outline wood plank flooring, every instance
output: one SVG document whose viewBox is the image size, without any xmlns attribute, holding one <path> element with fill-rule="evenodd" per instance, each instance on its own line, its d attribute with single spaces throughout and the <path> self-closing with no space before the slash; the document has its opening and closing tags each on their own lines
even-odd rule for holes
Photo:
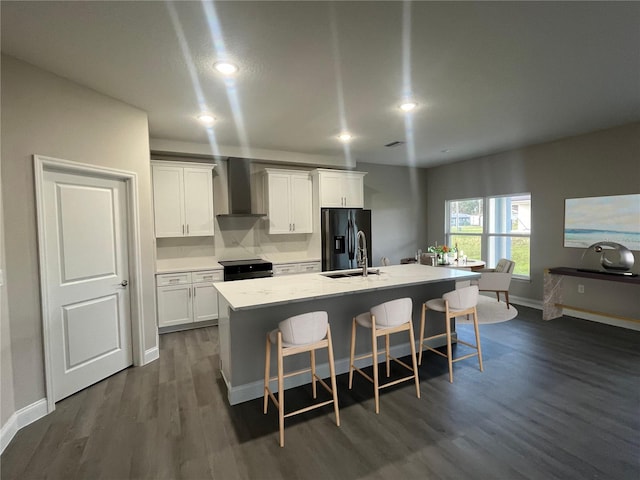
<svg viewBox="0 0 640 480">
<path fill-rule="evenodd" d="M 58 403 L 54 413 L 19 431 L 0 459 L 2 480 L 42 478 L 63 479 L 406 479 L 631 479 L 640 479 L 640 333 L 568 317 L 544 323 L 540 311 L 518 305 L 518 318 L 506 323 L 480 326 L 486 372 L 481 373 L 474 358 L 454 364 L 454 384 L 448 383 L 446 359 L 426 352 L 420 372 L 422 399 L 416 399 L 414 385 L 407 383 L 381 392 L 381 415 L 375 415 L 372 387 L 356 375 L 352 392 L 347 389 L 347 374 L 338 378 L 342 426 L 336 427 L 331 406 L 291 418 L 286 422 L 284 449 L 278 446 L 277 412 L 272 404 L 268 414 L 263 416 L 261 399 L 230 407 L 227 403 L 218 367 L 217 326 L 160 336 L 160 359 L 145 367 L 127 369 Z M 310 398 L 310 387 L 302 387 L 286 393 L 287 406 L 293 408 Z M 457 326 L 461 336 L 472 336 L 471 326 Z"/>
</svg>

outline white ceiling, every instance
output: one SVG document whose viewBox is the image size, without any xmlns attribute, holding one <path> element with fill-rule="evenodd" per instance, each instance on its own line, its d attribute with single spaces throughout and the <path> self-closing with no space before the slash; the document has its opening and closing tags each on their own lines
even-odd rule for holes
<svg viewBox="0 0 640 480">
<path fill-rule="evenodd" d="M 640 120 L 640 3 L 636 2 L 331 2 L 103 2 L 1 2 L 2 51 L 149 112 L 150 137 L 204 143 L 214 139 L 218 144 L 336 156 L 351 155 L 354 160 L 376 163 L 430 166 L 547 141 Z M 210 65 L 225 53 L 242 69 L 233 81 L 225 81 Z M 408 122 L 396 107 L 405 92 L 411 92 L 420 105 Z M 202 104 L 217 116 L 213 138 L 195 119 Z M 347 152 L 335 137 L 344 126 L 355 135 Z M 387 148 L 383 145 L 396 140 L 408 141 L 406 146 Z"/>
</svg>

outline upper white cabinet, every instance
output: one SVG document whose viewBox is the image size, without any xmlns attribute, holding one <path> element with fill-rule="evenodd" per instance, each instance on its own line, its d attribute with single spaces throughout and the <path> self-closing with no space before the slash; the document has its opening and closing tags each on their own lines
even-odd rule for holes
<svg viewBox="0 0 640 480">
<path fill-rule="evenodd" d="M 313 174 L 317 176 L 318 183 L 320 207 L 331 208 L 364 208 L 364 193 L 363 178 L 366 173 L 364 172 L 329 170 L 325 169 L 316 169 Z"/>
<path fill-rule="evenodd" d="M 172 162 L 152 162 L 153 191 L 154 203 L 155 233 L 157 237 L 214 236 L 213 182 L 212 177 L 213 165 L 176 163 Z"/>
<path fill-rule="evenodd" d="M 268 232 L 272 234 L 312 233 L 312 183 L 310 175 L 305 171 L 270 169 L 264 169 L 264 193 L 269 225 Z"/>
</svg>

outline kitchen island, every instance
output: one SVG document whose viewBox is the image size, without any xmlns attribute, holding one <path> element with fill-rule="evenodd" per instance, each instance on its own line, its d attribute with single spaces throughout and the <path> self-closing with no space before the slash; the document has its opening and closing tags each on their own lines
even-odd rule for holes
<svg viewBox="0 0 640 480">
<path fill-rule="evenodd" d="M 326 272 L 219 283 L 214 284 L 218 291 L 220 355 L 221 371 L 228 390 L 228 401 L 232 405 L 263 396 L 265 337 L 267 332 L 277 327 L 279 322 L 291 316 L 317 310 L 327 310 L 331 327 L 337 374 L 346 373 L 349 367 L 349 349 L 352 318 L 378 304 L 398 298 L 409 297 L 413 299 L 413 321 L 417 339 L 419 332 L 421 303 L 455 289 L 455 281 L 478 278 L 480 274 L 461 270 L 415 264 L 379 267 L 379 274 L 333 278 L 328 276 L 339 272 Z M 406 340 L 391 338 L 392 356 L 401 357 L 410 354 L 409 344 Z M 428 337 L 445 331 L 444 319 L 428 322 L 425 333 Z M 371 351 L 370 339 L 365 335 L 358 335 L 356 349 L 357 354 Z M 326 352 L 317 352 L 318 375 L 328 377 Z M 287 370 L 302 368 L 308 364 L 308 356 L 301 355 L 290 359 Z M 285 389 L 308 382 L 309 378 L 298 376 L 285 380 Z"/>
</svg>

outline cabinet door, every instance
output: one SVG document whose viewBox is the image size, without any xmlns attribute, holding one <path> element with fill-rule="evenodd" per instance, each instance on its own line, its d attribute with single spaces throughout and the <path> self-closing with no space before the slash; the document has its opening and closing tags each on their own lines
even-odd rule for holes
<svg viewBox="0 0 640 480">
<path fill-rule="evenodd" d="M 163 327 L 193 322 L 192 315 L 191 285 L 179 285 L 175 286 L 165 286 L 157 288 L 158 306 L 158 321 L 159 327 Z"/>
<path fill-rule="evenodd" d="M 312 181 L 308 175 L 291 175 L 291 200 L 290 204 L 291 218 L 294 233 L 312 233 Z"/>
<path fill-rule="evenodd" d="M 153 166 L 152 170 L 153 182 L 154 206 L 155 233 L 156 237 L 180 237 L 184 235 L 185 228 L 184 209 L 183 174 L 183 169 L 179 167 L 161 166 Z"/>
<path fill-rule="evenodd" d="M 218 318 L 218 298 L 217 291 L 212 283 L 193 284 L 193 316 L 194 322 L 206 321 L 216 319 Z"/>
<path fill-rule="evenodd" d="M 289 275 L 299 273 L 298 269 L 298 265 L 294 263 L 295 264 L 282 264 L 273 266 L 273 270 L 274 276 Z"/>
<path fill-rule="evenodd" d="M 343 182 L 343 174 L 340 172 L 322 172 L 319 179 L 320 183 L 320 206 L 328 208 L 339 207 L 344 207 Z"/>
<path fill-rule="evenodd" d="M 360 175 L 345 174 L 343 180 L 343 194 L 345 198 L 345 206 L 352 208 L 364 208 L 363 183 L 363 177 Z"/>
<path fill-rule="evenodd" d="M 185 219 L 186 230 L 184 235 L 191 236 L 210 236 L 214 235 L 214 217 L 213 202 L 212 173 L 211 169 L 197 168 L 184 168 L 184 197 Z"/>
<path fill-rule="evenodd" d="M 268 212 L 269 234 L 283 234 L 292 232 L 292 223 L 290 213 L 291 198 L 290 181 L 290 175 L 284 174 L 271 173 L 267 176 L 268 202 Z"/>
</svg>

